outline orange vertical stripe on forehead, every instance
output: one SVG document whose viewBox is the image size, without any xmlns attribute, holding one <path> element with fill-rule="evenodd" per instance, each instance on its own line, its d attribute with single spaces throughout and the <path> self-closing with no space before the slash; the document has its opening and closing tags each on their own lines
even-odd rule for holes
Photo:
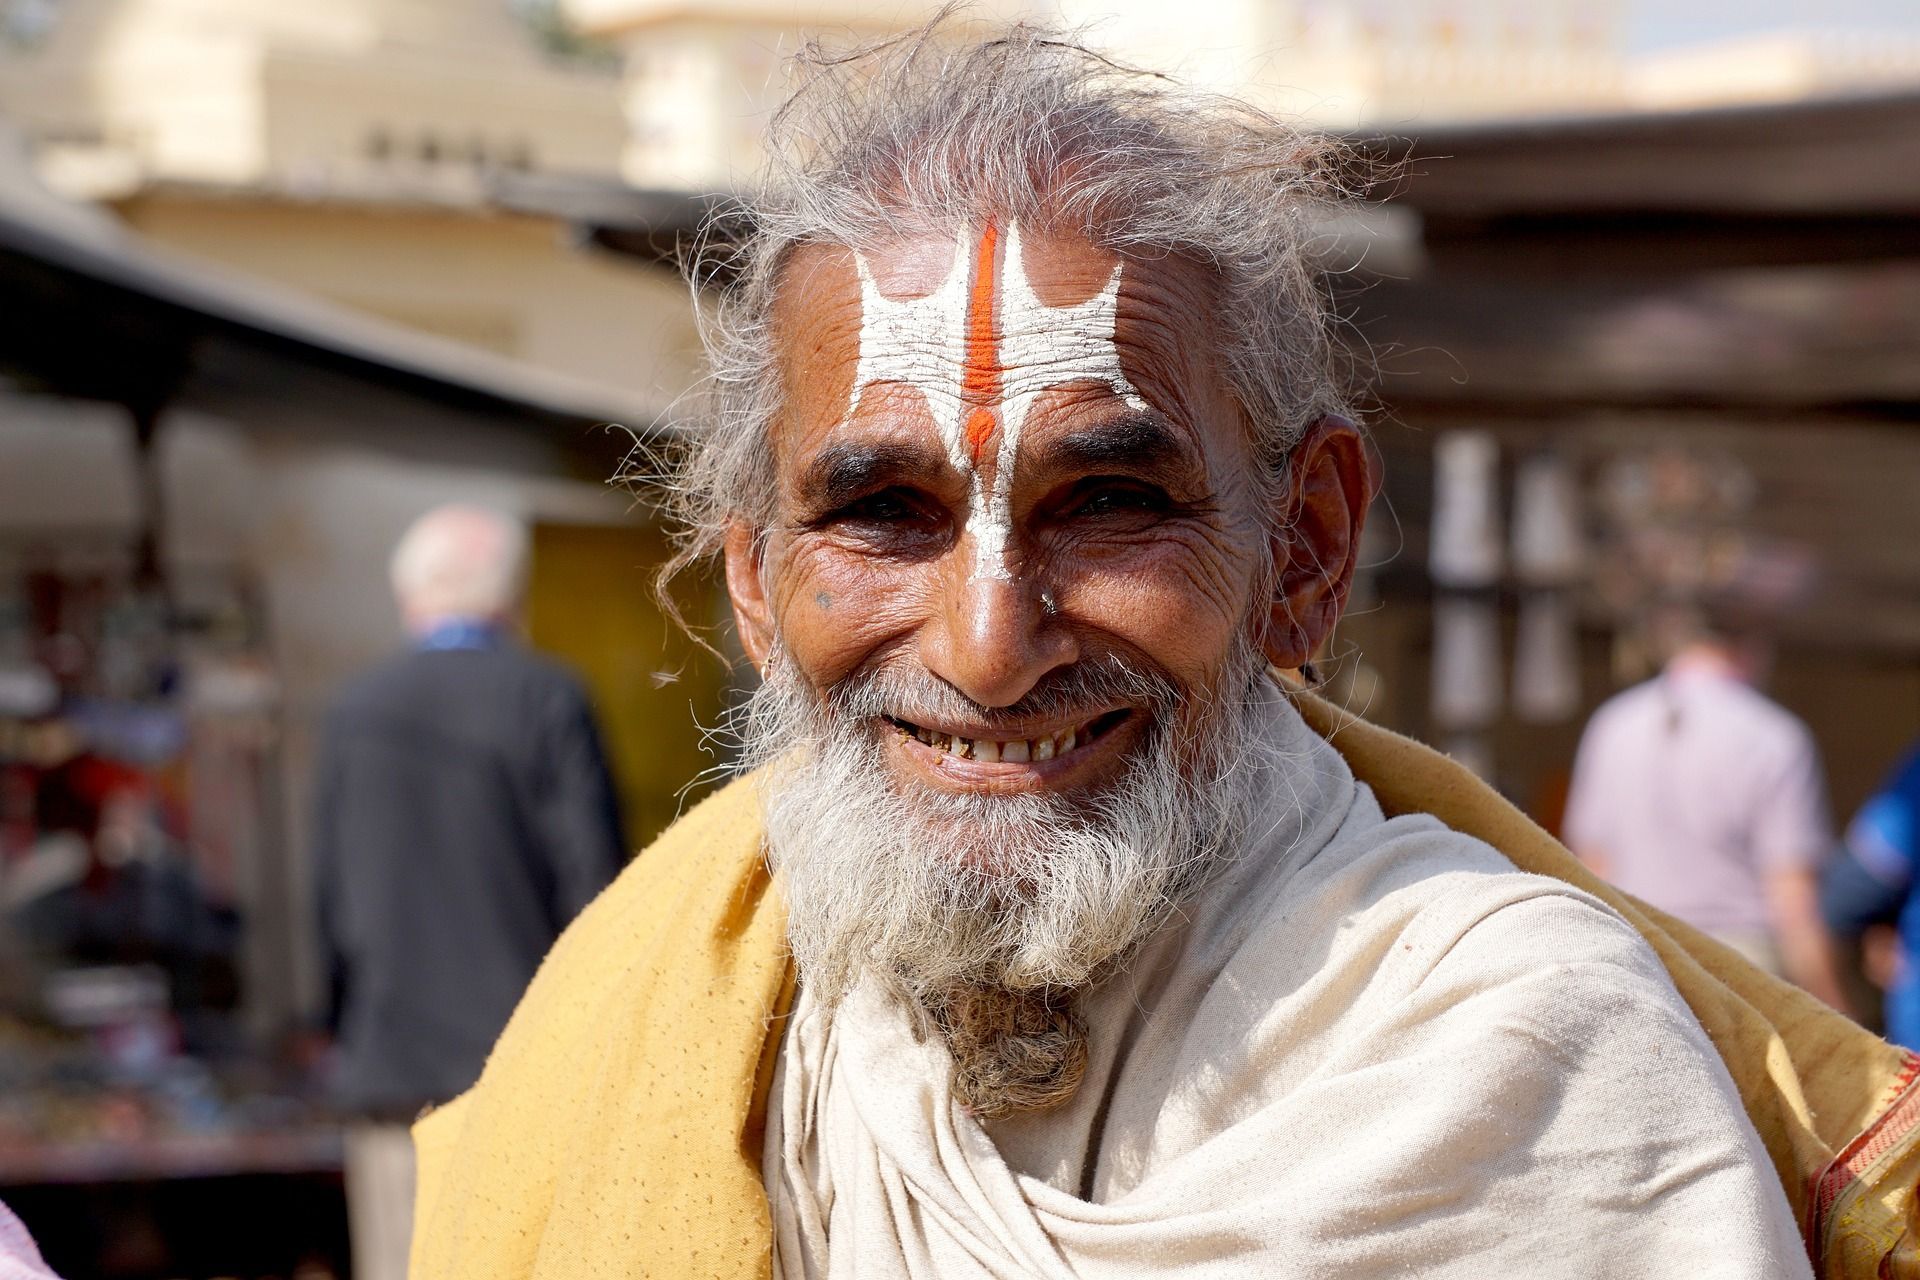
<svg viewBox="0 0 1920 1280">
<path fill-rule="evenodd" d="M 1001 395 L 1001 371 L 998 358 L 998 336 L 995 325 L 997 284 L 996 257 L 998 227 L 991 221 L 984 226 L 979 240 L 967 308 L 966 349 L 962 380 L 963 401 L 971 407 L 965 430 L 972 458 L 977 466 L 997 427 L 996 411 Z"/>
</svg>

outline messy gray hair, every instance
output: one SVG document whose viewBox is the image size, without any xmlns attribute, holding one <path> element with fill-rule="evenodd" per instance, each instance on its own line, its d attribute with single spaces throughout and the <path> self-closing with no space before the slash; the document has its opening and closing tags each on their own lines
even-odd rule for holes
<svg viewBox="0 0 1920 1280">
<path fill-rule="evenodd" d="M 712 375 L 706 426 L 680 462 L 666 499 L 681 541 L 661 580 L 720 550 L 730 519 L 764 529 L 775 519 L 776 477 L 766 431 L 781 407 L 770 320 L 784 269 L 799 246 L 827 243 L 863 250 L 909 237 L 957 231 L 990 217 L 1078 235 L 1114 252 L 1154 257 L 1177 254 L 1212 272 L 1220 299 L 1225 371 L 1250 424 L 1270 497 L 1284 481 L 1288 454 L 1310 424 L 1327 413 L 1352 414 L 1313 241 L 1325 215 L 1350 201 L 1335 144 L 1242 102 L 1183 88 L 1162 76 L 1123 67 L 1055 32 L 1024 24 L 967 39 L 945 19 L 891 42 L 833 55 L 814 45 L 800 55 L 801 87 L 770 126 L 765 176 L 736 212 L 745 237 L 692 259 L 696 283 L 718 270 L 738 277 L 702 318 Z"/>
</svg>

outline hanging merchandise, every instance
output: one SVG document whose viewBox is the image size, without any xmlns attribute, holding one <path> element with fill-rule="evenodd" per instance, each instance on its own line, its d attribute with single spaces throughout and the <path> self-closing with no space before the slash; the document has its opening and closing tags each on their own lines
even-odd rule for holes
<svg viewBox="0 0 1920 1280">
<path fill-rule="evenodd" d="M 1549 451 L 1532 454 L 1520 463 L 1516 472 L 1511 556 L 1515 576 L 1524 587 L 1551 587 L 1569 585 L 1581 577 L 1586 567 L 1586 548 L 1576 476 L 1569 460 L 1560 453 Z"/>
<path fill-rule="evenodd" d="M 59 703 L 59 687 L 53 676 L 34 657 L 26 602 L 22 594 L 0 588 L 0 718 L 28 720 L 49 714 Z"/>
<path fill-rule="evenodd" d="M 1502 701 L 1502 683 L 1497 607 L 1491 598 L 1443 594 L 1436 600 L 1431 703 L 1435 723 L 1444 730 L 1479 728 L 1491 724 L 1499 714 Z"/>
<path fill-rule="evenodd" d="M 1429 568 L 1435 585 L 1443 588 L 1470 589 L 1492 586 L 1500 576 L 1502 565 L 1502 543 L 1498 487 L 1498 445 L 1491 434 L 1479 431 L 1454 431 L 1441 436 L 1435 446 L 1435 485 Z"/>
<path fill-rule="evenodd" d="M 1514 661 L 1513 706 L 1520 719 L 1534 723 L 1560 723 L 1572 719 L 1580 709 L 1580 678 L 1576 616 L 1571 599 L 1566 591 L 1536 591 L 1525 593 L 1520 602 Z"/>
</svg>

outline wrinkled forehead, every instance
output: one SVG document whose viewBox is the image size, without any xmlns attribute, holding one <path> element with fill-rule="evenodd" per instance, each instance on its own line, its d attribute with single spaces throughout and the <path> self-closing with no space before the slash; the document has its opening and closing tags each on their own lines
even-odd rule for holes
<svg viewBox="0 0 1920 1280">
<path fill-rule="evenodd" d="M 1071 398 L 1084 414 L 1101 401 L 1150 409 L 1191 432 L 1218 421 L 1224 391 L 1216 348 L 1214 281 L 1204 269 L 1179 257 L 1125 258 L 1077 236 L 1030 230 L 1017 224 L 987 222 L 955 233 L 920 236 L 857 252 L 842 245 L 804 245 L 787 264 L 774 310 L 773 331 L 784 397 L 777 434 L 786 448 L 818 446 L 838 428 L 934 429 L 977 453 L 985 435 L 1047 417 L 1049 408 Z M 879 385 L 912 387 L 912 397 L 866 394 Z"/>
</svg>

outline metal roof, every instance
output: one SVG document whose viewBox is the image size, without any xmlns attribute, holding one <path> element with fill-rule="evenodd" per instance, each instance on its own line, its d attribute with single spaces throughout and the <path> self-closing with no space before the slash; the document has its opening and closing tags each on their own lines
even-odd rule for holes
<svg viewBox="0 0 1920 1280">
<path fill-rule="evenodd" d="M 1466 216 L 1647 212 L 1752 215 L 1911 215 L 1920 211 L 1920 91 L 1673 112 L 1542 118 L 1409 129 L 1356 139 L 1364 151 L 1403 165 L 1388 181 L 1393 197 L 1431 215 Z"/>
<path fill-rule="evenodd" d="M 52 392 L 138 404 L 158 400 L 200 404 L 233 413 L 247 426 L 260 425 L 249 411 L 271 406 L 273 419 L 295 419 L 303 431 L 361 432 L 404 449 L 408 427 L 459 429 L 464 425 L 546 438 L 563 453 L 605 455 L 609 446 L 592 427 L 614 423 L 643 438 L 659 431 L 660 409 L 641 396 L 404 328 L 148 244 L 99 211 L 59 200 L 35 183 L 21 158 L 0 146 L 0 368 Z"/>
</svg>

